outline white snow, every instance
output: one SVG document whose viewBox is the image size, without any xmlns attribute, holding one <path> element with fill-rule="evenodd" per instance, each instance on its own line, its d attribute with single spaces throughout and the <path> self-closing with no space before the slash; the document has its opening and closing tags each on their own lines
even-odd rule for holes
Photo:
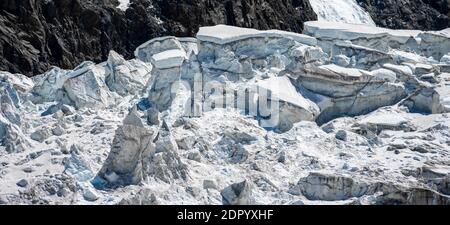
<svg viewBox="0 0 450 225">
<path fill-rule="evenodd" d="M 371 115 L 361 120 L 359 123 L 364 124 L 382 125 L 391 126 L 400 126 L 400 125 L 408 122 L 408 120 L 401 115 L 396 113 L 392 113 L 390 114 Z"/>
<path fill-rule="evenodd" d="M 264 80 L 258 83 L 258 87 L 262 88 L 271 92 L 272 94 L 272 99 L 277 98 L 282 101 L 284 101 L 305 109 L 308 109 L 313 106 L 317 107 L 314 103 L 302 96 L 295 88 L 292 84 L 288 77 L 284 76 L 282 77 L 275 77 Z M 318 107 L 316 111 L 319 111 Z"/>
<path fill-rule="evenodd" d="M 152 57 L 152 61 L 154 64 L 156 68 L 163 69 L 175 67 L 180 66 L 186 57 L 186 53 L 184 50 L 176 49 L 171 49 L 173 50 L 169 50 L 153 55 Z"/>
<path fill-rule="evenodd" d="M 375 23 L 371 17 L 368 12 L 367 12 L 359 6 L 355 0 L 310 0 L 311 5 L 318 16 L 318 20 L 320 21 L 341 22 L 355 24 L 365 24 L 371 26 L 376 26 Z"/>
<path fill-rule="evenodd" d="M 197 35 L 197 39 L 201 41 L 205 41 L 214 43 L 222 45 L 228 43 L 246 39 L 251 38 L 264 37 L 262 38 L 271 37 L 279 37 L 290 38 L 300 43 L 311 45 L 316 45 L 316 39 L 312 37 L 305 35 L 296 33 L 277 30 L 272 30 L 262 31 L 254 29 L 237 27 L 225 25 L 217 25 L 215 26 L 205 27 L 201 27 Z"/>
<path fill-rule="evenodd" d="M 333 64 L 329 64 L 331 65 L 324 65 L 319 67 L 320 69 L 324 69 L 327 70 L 336 75 L 338 75 L 351 78 L 358 79 L 362 78 L 365 75 L 367 75 L 367 73 L 363 73 L 363 71 L 358 69 L 341 67 Z"/>
<path fill-rule="evenodd" d="M 415 30 L 394 30 L 390 29 L 359 24 L 350 24 L 339 22 L 317 21 L 310 21 L 305 23 L 305 33 L 313 36 L 317 38 L 330 38 L 348 40 L 353 40 L 361 38 L 371 38 L 382 37 L 387 35 L 402 43 L 406 43 L 411 37 L 415 38 L 423 31 Z"/>
<path fill-rule="evenodd" d="M 119 2 L 119 6 L 116 7 L 122 10 L 122 11 L 126 11 L 128 8 L 130 4 L 130 0 L 118 0 Z"/>
</svg>

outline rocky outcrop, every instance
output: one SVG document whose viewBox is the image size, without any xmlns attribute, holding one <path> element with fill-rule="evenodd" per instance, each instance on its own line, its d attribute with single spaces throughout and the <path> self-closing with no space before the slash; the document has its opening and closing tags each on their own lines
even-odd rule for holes
<svg viewBox="0 0 450 225">
<path fill-rule="evenodd" d="M 306 21 L 313 20 L 317 18 L 308 0 L 289 0 L 285 1 L 269 0 L 253 0 L 249 1 L 233 0 L 221 1 L 217 0 L 211 1 L 193 0 L 195 1 L 185 0 L 159 0 L 154 2 L 154 6 L 158 9 L 158 15 L 167 26 L 166 28 L 173 34 L 177 36 L 194 36 L 200 26 L 208 26 L 220 24 L 225 24 L 235 26 L 260 29 L 261 30 L 274 29 L 294 31 L 298 32 L 302 30 L 302 23 Z"/>
<path fill-rule="evenodd" d="M 25 74 L 29 76 L 45 72 L 52 66 L 58 66 L 66 69 L 73 68 L 80 63 L 87 60 L 97 62 L 106 60 L 110 50 L 114 50 L 128 58 L 132 57 L 135 48 L 149 39 L 164 35 L 193 36 L 201 25 L 226 24 L 263 29 L 274 28 L 301 32 L 305 21 L 314 20 L 316 16 L 307 0 L 292 0 L 281 2 L 274 0 L 265 0 L 243 1 L 238 0 L 220 1 L 188 1 L 162 0 L 158 1 L 140 0 L 132 0 L 128 9 L 124 11 L 117 8 L 118 2 L 114 0 L 54 0 L 50 1 L 38 0 L 25 0 L 23 1 L 1 1 L 0 8 L 0 70 L 8 71 Z"/>
<path fill-rule="evenodd" d="M 371 16 L 378 26 L 396 29 L 408 29 L 431 30 L 439 30 L 447 28 L 450 22 L 449 13 L 450 1 L 446 0 L 408 0 L 404 1 L 390 0 L 377 1 L 367 0 L 356 0 Z"/>
<path fill-rule="evenodd" d="M 110 50 L 114 49 L 129 56 L 130 50 L 126 51 L 135 39 L 139 39 L 135 32 L 124 29 L 129 25 L 124 12 L 115 8 L 111 1 L 71 1 L 67 0 L 61 1 L 25 0 L 27 1 L 3 1 L 0 6 L 1 18 L 1 34 L 2 58 L 1 69 L 30 75 L 42 73 L 52 66 L 58 66 L 69 69 L 86 60 L 97 61 L 105 60 Z M 140 7 L 130 10 L 129 16 L 137 19 L 136 24 L 146 21 L 150 23 L 144 28 L 150 32 L 157 32 L 157 28 L 152 29 L 149 17 L 135 12 Z"/>
</svg>

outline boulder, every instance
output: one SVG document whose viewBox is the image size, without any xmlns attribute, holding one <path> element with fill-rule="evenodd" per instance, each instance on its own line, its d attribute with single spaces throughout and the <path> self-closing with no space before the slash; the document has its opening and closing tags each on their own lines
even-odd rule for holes
<svg viewBox="0 0 450 225">
<path fill-rule="evenodd" d="M 347 136 L 348 136 L 346 131 L 344 130 L 339 130 L 336 134 L 336 136 L 335 134 L 336 139 L 343 141 L 347 141 Z"/>
<path fill-rule="evenodd" d="M 18 185 L 16 186 L 23 187 L 29 186 L 28 185 L 28 181 L 26 179 L 23 179 L 19 180 L 16 184 Z"/>
<path fill-rule="evenodd" d="M 51 130 L 53 135 L 58 136 L 62 136 L 65 132 L 65 131 L 60 125 L 56 125 L 56 126 L 51 129 L 53 130 Z"/>
<path fill-rule="evenodd" d="M 31 139 L 41 143 L 45 141 L 45 140 L 51 136 L 51 135 L 48 129 L 44 127 L 45 128 L 41 128 L 32 133 L 31 133 L 30 137 Z"/>
<path fill-rule="evenodd" d="M 146 111 L 147 117 L 147 124 L 152 125 L 160 125 L 161 123 L 161 114 L 158 110 L 153 107 L 151 107 Z"/>
<path fill-rule="evenodd" d="M 253 203 L 252 194 L 252 190 L 251 185 L 246 181 L 244 181 L 239 183 L 235 183 L 227 187 L 221 191 L 222 201 L 223 205 L 249 205 Z"/>
<path fill-rule="evenodd" d="M 67 116 L 75 114 L 75 109 L 71 106 L 60 103 L 57 103 L 59 104 L 52 105 L 45 111 L 41 113 L 41 116 L 45 116 L 52 115 L 58 112 L 62 112 L 63 114 Z"/>
</svg>

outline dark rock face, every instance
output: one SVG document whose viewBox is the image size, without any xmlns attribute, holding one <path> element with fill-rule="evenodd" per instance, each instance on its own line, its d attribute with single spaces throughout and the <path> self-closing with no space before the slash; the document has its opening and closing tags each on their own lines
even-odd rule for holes
<svg viewBox="0 0 450 225">
<path fill-rule="evenodd" d="M 424 2 L 425 3 L 429 5 L 441 13 L 445 15 L 450 16 L 450 1 L 448 0 L 423 0 Z"/>
<path fill-rule="evenodd" d="M 128 56 L 132 53 L 132 48 L 144 40 L 143 33 L 148 36 L 161 34 L 161 30 L 152 18 L 146 15 L 143 4 L 135 5 L 126 13 L 119 10 L 110 1 L 76 0 L 55 0 L 51 1 L 41 0 L 7 0 L 0 3 L 0 59 L 0 69 L 29 75 L 41 73 L 47 70 L 50 66 L 54 65 L 66 68 L 72 68 L 81 62 L 86 60 L 99 61 L 104 60 L 112 48 Z"/>
<path fill-rule="evenodd" d="M 316 19 L 316 16 L 308 0 L 211 0 L 157 0 L 153 2 L 155 6 L 159 10 L 158 14 L 161 15 L 161 19 L 167 23 L 166 27 L 172 33 L 182 36 L 193 36 L 196 32 L 199 25 L 210 25 L 223 24 L 260 29 L 278 29 L 299 32 L 303 30 L 303 22 Z"/>
<path fill-rule="evenodd" d="M 301 32 L 303 28 L 303 22 L 316 19 L 316 16 L 307 0 L 133 0 L 126 13 L 116 8 L 118 0 L 1 0 L 0 5 L 0 70 L 29 75 L 38 74 L 47 70 L 52 66 L 58 66 L 64 68 L 73 68 L 81 62 L 87 60 L 98 62 L 106 60 L 109 50 L 114 50 L 128 58 L 132 56 L 134 50 L 137 46 L 150 39 L 161 35 L 194 36 L 199 26 L 221 24 L 225 24 L 262 29 L 278 29 Z"/>
<path fill-rule="evenodd" d="M 450 26 L 450 0 L 382 0 L 384 1 L 376 0 L 357 0 L 360 5 L 368 11 L 375 22 L 378 26 L 391 28 L 394 29 L 408 29 L 431 30 L 441 30 Z"/>
</svg>

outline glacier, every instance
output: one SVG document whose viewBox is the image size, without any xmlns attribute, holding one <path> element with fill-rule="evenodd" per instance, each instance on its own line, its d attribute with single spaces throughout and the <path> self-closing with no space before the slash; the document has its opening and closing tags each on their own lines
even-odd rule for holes
<svg viewBox="0 0 450 225">
<path fill-rule="evenodd" d="M 54 68 L 45 73 L 29 78 L 23 75 L 0 71 L 0 204 L 281 204 L 285 205 L 316 204 L 450 204 L 450 60 L 450 35 L 448 30 L 431 32 L 421 31 L 391 30 L 370 25 L 323 21 L 306 22 L 304 34 L 273 30 L 264 31 L 222 25 L 202 27 L 195 38 L 166 36 L 149 40 L 136 49 L 134 59 L 127 59 L 112 50 L 107 60 L 101 63 L 85 62 L 73 69 Z"/>
</svg>

